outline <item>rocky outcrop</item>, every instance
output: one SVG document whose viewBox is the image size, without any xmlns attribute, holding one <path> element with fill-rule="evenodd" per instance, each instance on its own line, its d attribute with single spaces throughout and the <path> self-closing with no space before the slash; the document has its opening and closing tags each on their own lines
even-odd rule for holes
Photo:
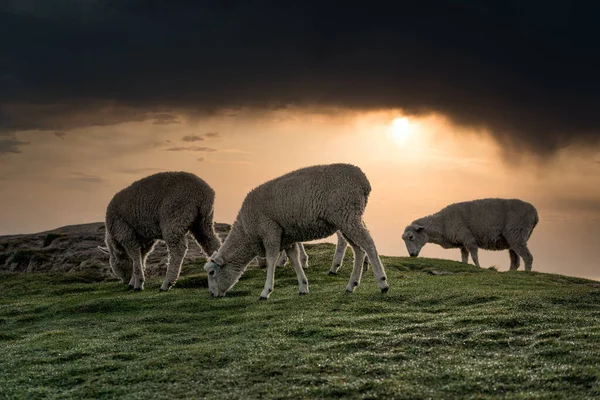
<svg viewBox="0 0 600 400">
<path fill-rule="evenodd" d="M 105 226 L 103 222 L 67 226 L 48 231 L 32 234 L 0 236 L 0 271 L 4 272 L 27 273 L 52 272 L 73 272 L 95 270 L 103 275 L 112 276 L 108 263 L 108 256 L 97 249 L 99 245 L 104 246 Z M 159 242 L 148 258 L 146 272 L 148 276 L 164 275 L 166 271 L 167 253 L 164 242 Z M 183 265 L 191 263 L 205 256 L 193 238 L 188 236 L 189 248 Z M 230 224 L 215 223 L 215 229 L 222 241 L 230 231 Z"/>
</svg>

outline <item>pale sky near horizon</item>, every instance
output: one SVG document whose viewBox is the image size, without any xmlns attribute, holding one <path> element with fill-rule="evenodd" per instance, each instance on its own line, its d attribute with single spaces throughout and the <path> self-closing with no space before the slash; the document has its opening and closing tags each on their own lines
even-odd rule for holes
<svg viewBox="0 0 600 400">
<path fill-rule="evenodd" d="M 62 226 L 103 220 L 106 206 L 114 193 L 138 179 L 155 172 L 170 170 L 182 170 L 196 173 L 216 190 L 215 221 L 232 223 L 244 197 L 249 190 L 265 181 L 297 168 L 316 164 L 347 162 L 357 165 L 367 174 L 373 188 L 364 218 L 382 255 L 408 256 L 401 238 L 404 227 L 416 218 L 433 213 L 450 203 L 486 197 L 520 198 L 536 205 L 541 219 L 529 242 L 536 271 L 600 279 L 600 153 L 597 148 L 565 147 L 551 157 L 537 158 L 504 147 L 483 129 L 459 127 L 440 115 L 407 116 L 400 110 L 361 111 L 339 108 L 309 108 L 290 107 L 265 111 L 237 108 L 197 116 L 166 114 L 151 120 L 78 128 L 57 132 L 19 131 L 15 137 L 20 144 L 17 151 L 0 154 L 0 196 L 3 206 L 0 215 L 0 235 L 37 232 Z M 481 266 L 495 265 L 505 271 L 509 264 L 508 252 L 480 251 Z M 460 260 L 459 250 L 446 250 L 429 243 L 422 252 L 422 256 Z"/>
</svg>

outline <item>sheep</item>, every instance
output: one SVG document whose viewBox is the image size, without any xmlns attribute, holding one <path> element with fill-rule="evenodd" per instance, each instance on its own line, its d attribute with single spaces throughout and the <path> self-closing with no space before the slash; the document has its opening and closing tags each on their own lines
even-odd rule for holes
<svg viewBox="0 0 600 400">
<path fill-rule="evenodd" d="M 183 172 L 161 172 L 144 178 L 135 182 L 115 195 L 108 205 L 106 213 L 106 247 L 98 247 L 110 255 L 110 266 L 114 274 L 121 279 L 123 283 L 129 282 L 129 287 L 135 290 L 143 290 L 145 261 L 148 255 L 153 249 L 157 240 L 165 240 L 169 253 L 168 265 L 165 279 L 160 287 L 160 291 L 167 291 L 174 285 L 179 276 L 183 259 L 187 251 L 187 241 L 186 234 L 189 230 L 208 257 L 221 246 L 221 241 L 215 233 L 213 225 L 213 208 L 215 192 L 208 184 L 194 174 Z"/>
<path fill-rule="evenodd" d="M 309 293 L 307 278 L 298 260 L 299 247 L 298 243 L 327 237 L 339 230 L 351 246 L 355 254 L 355 263 L 346 291 L 351 293 L 360 282 L 365 251 L 371 262 L 376 280 L 382 292 L 387 292 L 389 288 L 385 271 L 372 238 L 362 220 L 371 187 L 366 176 L 358 167 L 347 164 L 315 165 L 299 169 L 262 184 L 249 192 L 244 201 L 228 236 L 219 250 L 213 254 L 204 267 L 208 275 L 209 292 L 216 297 L 223 296 L 233 287 L 245 270 L 248 263 L 256 256 L 267 257 L 267 277 L 260 299 L 267 300 L 273 291 L 275 264 L 281 251 L 285 250 L 297 275 L 300 295 Z"/>
<path fill-rule="evenodd" d="M 435 243 L 444 248 L 460 248 L 463 263 L 467 263 L 470 254 L 476 266 L 480 267 L 478 256 L 478 248 L 489 250 L 509 250 L 510 260 L 510 270 L 517 270 L 520 264 L 519 256 L 525 261 L 525 271 L 531 271 L 533 258 L 527 246 L 527 242 L 539 220 L 537 211 L 534 206 L 529 203 L 516 199 L 489 198 L 451 204 L 434 214 L 414 221 L 406 227 L 402 238 L 411 257 L 416 257 L 425 243 Z"/>
<path fill-rule="evenodd" d="M 336 232 L 337 238 L 337 244 L 332 266 L 327 274 L 331 275 L 337 275 L 338 271 L 342 265 L 348 243 L 344 238 L 340 231 Z M 298 246 L 300 263 L 303 269 L 308 269 L 308 256 L 302 243 L 298 243 Z M 276 264 L 276 267 L 283 267 L 288 260 L 288 258 L 285 251 L 282 251 Z M 267 268 L 267 263 L 266 258 L 262 257 L 257 257 L 258 265 L 262 268 Z M 368 271 L 368 259 L 365 257 L 363 264 L 363 272 Z"/>
</svg>

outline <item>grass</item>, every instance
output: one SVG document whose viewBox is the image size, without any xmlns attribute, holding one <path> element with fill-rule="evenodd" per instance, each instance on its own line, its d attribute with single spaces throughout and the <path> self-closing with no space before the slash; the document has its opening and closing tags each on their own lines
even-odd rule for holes
<svg viewBox="0 0 600 400">
<path fill-rule="evenodd" d="M 296 277 L 290 267 L 277 270 L 275 289 L 269 302 L 258 301 L 266 272 L 252 266 L 225 299 L 210 298 L 205 276 L 199 264 L 195 273 L 182 277 L 170 293 L 158 293 L 161 277 L 148 281 L 145 292 L 130 292 L 114 280 L 100 281 L 97 275 L 75 274 L 0 274 L 0 398 L 60 399 L 77 398 L 196 398 L 243 399 L 266 398 L 387 398 L 410 399 L 445 398 L 583 399 L 600 397 L 600 288 L 591 280 L 542 273 L 500 272 L 443 260 L 383 257 L 391 287 L 389 294 L 381 295 L 370 270 L 354 294 L 343 293 L 350 273 L 350 256 L 337 277 L 326 276 L 333 254 L 333 245 L 308 246 L 311 266 L 308 272 L 311 293 L 298 297 Z"/>
</svg>

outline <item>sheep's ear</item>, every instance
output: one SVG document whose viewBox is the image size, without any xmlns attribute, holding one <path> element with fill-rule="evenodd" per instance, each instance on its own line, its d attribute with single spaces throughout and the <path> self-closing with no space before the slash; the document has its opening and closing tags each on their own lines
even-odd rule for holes
<svg viewBox="0 0 600 400">
<path fill-rule="evenodd" d="M 110 253 L 108 247 L 106 247 L 98 246 L 98 249 L 102 252 L 106 254 L 110 255 Z"/>
<path fill-rule="evenodd" d="M 413 226 L 416 232 L 420 232 L 425 228 L 422 226 L 417 224 L 413 224 Z"/>
<path fill-rule="evenodd" d="M 210 259 L 219 266 L 221 266 L 225 263 L 222 257 L 217 254 L 219 253 L 215 252 L 214 252 Z"/>
</svg>

